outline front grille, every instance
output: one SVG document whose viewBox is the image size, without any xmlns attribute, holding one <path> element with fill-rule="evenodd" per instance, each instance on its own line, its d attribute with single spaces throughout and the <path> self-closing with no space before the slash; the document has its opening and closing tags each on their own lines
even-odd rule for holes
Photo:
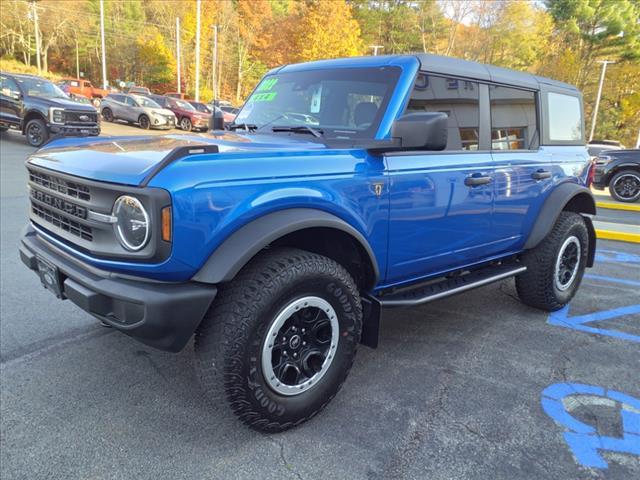
<svg viewBox="0 0 640 480">
<path fill-rule="evenodd" d="M 91 228 L 81 224 L 57 213 L 46 207 L 33 203 L 31 205 L 33 213 L 45 221 L 71 234 L 88 241 L 93 241 L 93 233 Z"/>
<path fill-rule="evenodd" d="M 86 201 L 90 201 L 91 197 L 89 188 L 78 183 L 65 180 L 55 176 L 35 171 L 30 169 L 29 172 L 29 177 L 30 181 L 48 190 L 82 200 Z"/>
<path fill-rule="evenodd" d="M 95 124 L 98 120 L 96 112 L 81 112 L 65 111 L 64 113 L 65 123 L 90 124 Z M 84 118 L 81 119 L 80 117 L 87 117 L 86 119 Z"/>
</svg>

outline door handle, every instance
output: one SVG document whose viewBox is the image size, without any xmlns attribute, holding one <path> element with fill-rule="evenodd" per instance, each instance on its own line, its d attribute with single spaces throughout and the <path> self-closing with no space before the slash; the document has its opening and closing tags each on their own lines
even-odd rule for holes
<svg viewBox="0 0 640 480">
<path fill-rule="evenodd" d="M 464 183 L 467 186 L 474 187 L 484 185 L 490 183 L 493 179 L 489 176 L 485 176 L 479 173 L 475 173 L 465 178 Z"/>
<path fill-rule="evenodd" d="M 546 170 L 540 169 L 539 169 L 530 176 L 535 180 L 539 180 L 551 178 L 551 172 Z"/>
</svg>

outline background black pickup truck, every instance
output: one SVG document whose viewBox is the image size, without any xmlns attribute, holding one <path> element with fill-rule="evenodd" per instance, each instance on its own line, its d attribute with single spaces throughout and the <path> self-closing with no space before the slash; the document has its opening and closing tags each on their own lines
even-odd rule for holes
<svg viewBox="0 0 640 480">
<path fill-rule="evenodd" d="M 58 135 L 96 136 L 100 134 L 99 115 L 93 106 L 76 102 L 72 100 L 53 83 L 36 76 L 12 74 L 0 72 L 0 132 L 12 127 L 20 130 L 26 137 L 29 144 L 35 147 L 41 147 L 51 136 Z"/>
</svg>

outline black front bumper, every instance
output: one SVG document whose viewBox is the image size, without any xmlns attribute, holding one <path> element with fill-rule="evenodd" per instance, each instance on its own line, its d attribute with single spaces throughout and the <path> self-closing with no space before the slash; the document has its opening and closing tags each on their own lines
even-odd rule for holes
<svg viewBox="0 0 640 480">
<path fill-rule="evenodd" d="M 61 280 L 62 299 L 68 299 L 87 312 L 126 334 L 150 346 L 163 350 L 175 352 L 180 351 L 190 339 L 217 294 L 217 287 L 193 282 L 183 283 L 164 283 L 127 279 L 95 269 L 62 252 L 38 236 L 32 227 L 28 227 L 21 238 L 20 255 L 22 262 L 33 271 L 38 272 L 37 257 L 59 268 Z"/>
</svg>

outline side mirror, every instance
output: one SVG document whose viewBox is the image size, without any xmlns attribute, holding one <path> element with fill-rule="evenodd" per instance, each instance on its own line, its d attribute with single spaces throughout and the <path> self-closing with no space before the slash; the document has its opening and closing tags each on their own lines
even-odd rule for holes
<svg viewBox="0 0 640 480">
<path fill-rule="evenodd" d="M 445 149 L 447 144 L 447 128 L 448 118 L 446 114 L 441 112 L 417 112 L 405 114 L 392 124 L 391 134 L 392 139 L 399 142 L 399 148 L 403 150 L 415 149 L 418 150 L 432 150 L 437 151 Z"/>
<path fill-rule="evenodd" d="M 224 119 L 222 111 L 218 108 L 214 107 L 213 112 L 210 118 L 209 123 L 210 130 L 224 130 Z"/>
</svg>

